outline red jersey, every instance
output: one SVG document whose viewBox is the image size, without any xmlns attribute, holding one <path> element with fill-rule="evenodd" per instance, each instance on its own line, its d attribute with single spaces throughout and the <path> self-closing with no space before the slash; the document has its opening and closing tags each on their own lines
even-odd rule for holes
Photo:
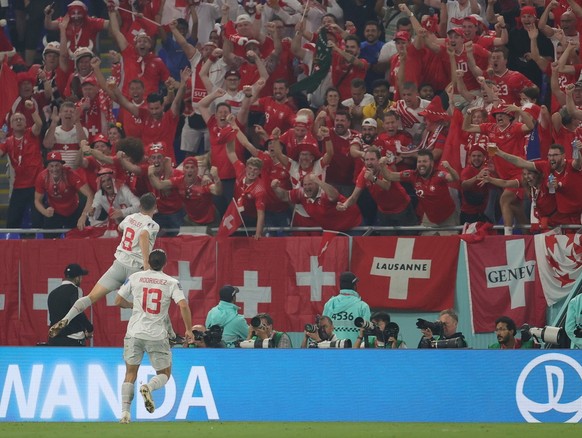
<svg viewBox="0 0 582 438">
<path fill-rule="evenodd" d="M 494 48 L 495 35 L 485 34 L 481 35 L 476 35 L 473 41 L 476 45 L 477 44 L 483 48 L 490 51 Z"/>
<path fill-rule="evenodd" d="M 27 128 L 24 133 L 23 137 L 16 139 L 13 135 L 8 137 L 5 143 L 0 143 L 0 150 L 7 154 L 10 160 L 11 165 L 14 170 L 14 188 L 30 188 L 35 186 L 36 177 L 43 169 L 43 165 L 40 142 L 40 137 L 36 136 L 32 133 L 32 128 Z"/>
<path fill-rule="evenodd" d="M 555 194 L 557 209 L 559 213 L 570 215 L 574 214 L 579 216 L 582 211 L 582 196 L 580 192 L 580 188 L 582 183 L 582 172 L 573 168 L 571 159 L 567 159 L 565 166 L 562 172 L 551 171 L 549 162 L 545 160 L 541 160 L 533 162 L 537 170 L 543 174 L 542 185 L 547 185 L 548 177 L 550 173 L 555 176 L 558 185 Z"/>
<path fill-rule="evenodd" d="M 143 119 L 138 115 L 137 117 L 135 116 L 124 108 L 120 107 L 118 119 L 122 123 L 126 136 L 129 137 L 141 138 L 143 130 Z M 147 111 L 147 103 L 145 98 L 141 104 L 137 105 L 140 110 L 142 109 Z"/>
<path fill-rule="evenodd" d="M 356 204 L 351 206 L 345 211 L 341 212 L 336 209 L 337 202 L 345 202 L 346 198 L 340 194 L 337 201 L 330 201 L 326 193 L 322 189 L 315 199 L 307 198 L 304 194 L 302 189 L 294 189 L 289 192 L 290 202 L 294 204 L 301 204 L 310 217 L 324 230 L 346 231 L 361 224 L 362 217 Z"/>
<path fill-rule="evenodd" d="M 265 113 L 265 123 L 264 128 L 268 135 L 271 133 L 275 127 L 279 127 L 282 133 L 291 128 L 295 113 L 293 109 L 286 103 L 281 103 L 275 100 L 270 96 L 260 98 L 253 107 L 253 110 L 261 111 Z"/>
<path fill-rule="evenodd" d="M 289 171 L 280 162 L 275 163 L 269 154 L 263 151 L 259 151 L 258 156 L 263 162 L 261 176 L 264 181 L 267 194 L 266 203 L 266 210 L 273 212 L 279 212 L 288 210 L 289 206 L 286 202 L 280 200 L 271 187 L 271 181 L 275 179 L 280 181 L 280 187 L 286 190 L 290 190 L 292 188 Z"/>
<path fill-rule="evenodd" d="M 144 83 L 145 93 L 146 96 L 153 92 L 158 92 L 160 83 L 165 82 L 170 76 L 169 72 L 163 61 L 151 52 L 143 58 L 137 53 L 133 45 L 129 45 L 121 52 L 123 60 L 123 69 L 122 92 L 124 95 L 128 95 L 129 82 L 134 79 L 140 79 Z"/>
<path fill-rule="evenodd" d="M 70 216 L 75 212 L 79 204 L 79 200 L 78 191 L 84 184 L 80 177 L 70 168 L 63 166 L 63 174 L 58 182 L 54 182 L 47 169 L 44 170 L 38 174 L 35 184 L 35 191 L 43 195 L 46 194 L 49 206 L 54 208 L 55 213 L 64 216 Z"/>
<path fill-rule="evenodd" d="M 486 208 L 488 200 L 489 184 L 479 185 L 475 183 L 468 189 L 462 189 L 461 194 L 461 212 L 468 214 L 483 214 Z M 476 168 L 472 165 L 468 165 L 461 171 L 461 182 L 468 180 L 476 176 L 480 172 L 482 168 Z"/>
<path fill-rule="evenodd" d="M 498 96 L 508 104 L 512 104 L 520 106 L 520 94 L 524 87 L 530 87 L 534 85 L 529 79 L 519 72 L 507 69 L 502 75 L 494 74 L 491 79 L 498 85 L 499 89 Z"/>
<path fill-rule="evenodd" d="M 202 185 L 199 176 L 195 183 L 187 185 L 183 175 L 172 176 L 169 180 L 174 188 L 178 190 L 179 195 L 182 199 L 184 208 L 190 220 L 196 223 L 203 224 L 207 224 L 212 223 L 215 217 L 215 210 L 212 195 L 210 189 L 211 184 Z"/>
<path fill-rule="evenodd" d="M 525 142 L 525 134 L 522 130 L 523 123 L 513 122 L 502 131 L 496 123 L 486 123 L 479 125 L 481 132 L 489 137 L 490 141 L 496 143 L 499 149 L 505 152 L 526 159 Z M 510 163 L 494 155 L 493 160 L 497 172 L 501 179 L 516 179 L 521 180 L 522 176 L 522 170 Z"/>
<path fill-rule="evenodd" d="M 209 133 L 211 148 L 210 152 L 212 165 L 217 167 L 218 175 L 221 180 L 235 178 L 236 176 L 235 170 L 226 153 L 226 145 L 218 143 L 218 135 L 220 131 L 216 117 L 213 114 L 208 121 L 207 126 Z M 244 157 L 244 146 L 235 138 L 235 151 L 237 156 L 241 161 Z M 237 119 L 237 124 L 240 129 L 245 129 L 240 124 Z"/>
<path fill-rule="evenodd" d="M 318 142 L 310 131 L 308 131 L 305 137 L 301 140 L 297 140 L 293 128 L 291 128 L 283 133 L 280 137 L 280 142 L 285 145 L 285 152 L 288 157 L 294 160 L 297 160 L 299 156 L 299 152 L 296 146 L 300 143 L 309 143 L 314 145 L 318 150 L 319 148 Z"/>
<path fill-rule="evenodd" d="M 66 34 L 70 52 L 74 53 L 77 48 L 82 47 L 91 47 L 94 51 L 96 38 L 99 32 L 105 28 L 105 19 L 87 16 L 81 25 L 77 26 L 70 22 L 66 29 Z M 62 17 L 56 21 L 62 22 Z"/>
<path fill-rule="evenodd" d="M 400 172 L 400 178 L 401 182 L 409 182 L 413 184 L 419 203 L 429 220 L 433 223 L 438 224 L 444 221 L 454 213 L 455 209 L 455 204 L 450 194 L 446 177 L 447 173 L 440 170 L 433 170 L 432 174 L 428 178 L 424 178 L 419 175 L 417 171 L 407 171 Z"/>
<path fill-rule="evenodd" d="M 419 87 L 422 76 L 422 66 L 421 62 L 422 58 L 422 52 L 416 49 L 412 43 L 407 46 L 407 57 L 405 67 L 405 82 L 412 82 Z M 388 81 L 393 85 L 389 88 L 394 94 L 393 100 L 397 100 L 400 99 L 398 88 L 395 84 L 397 84 L 397 75 L 400 68 L 401 68 L 399 56 L 397 52 L 390 60 L 390 67 Z"/>
<path fill-rule="evenodd" d="M 365 64 L 363 67 L 358 67 L 354 64 L 350 64 L 344 57 L 334 52 L 332 54 L 332 64 L 331 68 L 333 85 L 338 89 L 340 96 L 340 100 L 344 100 L 351 97 L 351 84 L 352 80 L 358 78 L 363 80 L 365 78 L 368 67 L 368 63 L 365 59 L 359 58 L 357 59 Z"/>
<path fill-rule="evenodd" d="M 443 46 L 440 51 L 441 52 L 436 53 L 426 48 L 422 53 L 421 83 L 426 83 L 431 85 L 436 90 L 444 90 L 450 81 L 451 75 L 448 55 L 445 48 Z"/>
<path fill-rule="evenodd" d="M 84 173 L 85 180 L 91 189 L 95 193 L 99 189 L 97 180 L 98 176 L 97 174 L 100 169 L 107 168 L 114 170 L 114 176 L 116 183 L 120 183 L 125 182 L 126 172 L 117 172 L 114 164 L 103 164 L 99 162 L 96 158 L 92 156 L 84 157 L 87 161 L 87 167 L 83 168 L 75 169 L 78 174 Z"/>
<path fill-rule="evenodd" d="M 457 69 L 463 71 L 464 73 L 463 79 L 469 91 L 480 90 L 480 86 L 468 66 L 468 60 L 465 48 L 459 55 L 455 54 Z M 475 61 L 478 67 L 480 67 L 483 71 L 487 70 L 489 60 L 490 52 L 479 45 L 474 45 L 473 50 Z M 445 48 L 444 55 L 448 57 Z"/>
<path fill-rule="evenodd" d="M 392 136 L 385 132 L 380 134 L 378 138 L 384 145 L 384 155 L 388 157 L 390 163 L 394 163 L 400 154 L 407 151 L 412 143 L 412 137 L 407 131 L 399 130 Z M 395 167 L 400 171 L 408 169 L 408 166 L 402 162 L 398 162 Z"/>
<path fill-rule="evenodd" d="M 365 176 L 366 169 L 364 167 L 361 171 L 356 180 L 356 187 L 361 188 L 366 188 L 376 203 L 379 211 L 385 214 L 395 214 L 400 213 L 405 210 L 410 203 L 411 199 L 399 182 L 392 182 L 389 189 L 385 190 L 375 183 L 366 179 Z M 378 180 L 384 180 L 383 174 L 378 174 Z"/>
<path fill-rule="evenodd" d="M 246 183 L 246 166 L 240 161 L 234 162 L 234 167 L 236 174 L 236 179 L 234 193 L 234 198 L 241 214 L 254 218 L 257 218 L 257 210 L 265 210 L 265 206 L 267 195 L 263 180 L 259 177 L 249 184 Z"/>
<path fill-rule="evenodd" d="M 153 187 L 147 176 L 149 164 L 150 163 L 144 162 L 139 164 L 142 171 L 141 175 L 147 177 L 148 190 L 156 195 L 157 203 L 157 208 L 160 214 L 173 214 L 181 210 L 183 205 L 182 198 L 178 190 L 175 186 L 170 189 L 158 190 Z M 182 172 L 176 169 L 174 169 L 171 177 L 179 177 L 184 176 Z M 158 177 L 163 180 L 167 179 L 163 174 Z"/>
<path fill-rule="evenodd" d="M 354 159 L 350 154 L 350 147 L 355 138 L 359 137 L 360 134 L 356 131 L 349 129 L 345 136 L 341 136 L 336 133 L 334 129 L 330 129 L 330 135 L 334 150 L 334 154 L 326 172 L 326 181 L 331 184 L 349 185 L 352 184 L 355 165 Z"/>
<path fill-rule="evenodd" d="M 17 97 L 10 107 L 10 111 L 6 114 L 5 121 L 8 127 L 8 133 L 11 134 L 12 130 L 10 126 L 10 119 L 14 113 L 20 113 L 24 115 L 26 120 L 26 126 L 31 127 L 35 124 L 32 115 L 36 109 L 41 115 L 43 112 L 43 108 L 50 103 L 46 98 L 44 92 L 33 93 L 30 99 L 34 104 L 36 108 L 28 109 L 25 105 L 25 98 Z"/>
<path fill-rule="evenodd" d="M 165 144 L 163 155 L 171 158 L 173 166 L 176 162 L 173 145 L 177 127 L 179 122 L 179 117 L 170 110 L 166 111 L 160 120 L 157 120 L 152 117 L 148 109 L 144 108 L 139 108 L 139 118 L 143 120 L 143 129 L 141 134 L 141 138 L 145 148 L 147 148 L 149 144 L 157 142 L 164 142 Z"/>
</svg>

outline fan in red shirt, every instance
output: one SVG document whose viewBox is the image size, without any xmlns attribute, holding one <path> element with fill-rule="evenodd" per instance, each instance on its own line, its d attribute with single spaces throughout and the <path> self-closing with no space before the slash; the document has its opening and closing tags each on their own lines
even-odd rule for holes
<svg viewBox="0 0 582 438">
<path fill-rule="evenodd" d="M 292 123 L 293 127 L 286 131 L 280 136 L 280 142 L 286 146 L 286 155 L 293 160 L 298 160 L 299 155 L 298 144 L 313 144 L 316 150 L 318 148 L 317 141 L 311 131 L 313 124 L 313 119 L 311 110 L 307 110 L 311 113 L 310 115 L 297 113 Z"/>
<path fill-rule="evenodd" d="M 486 134 L 489 138 L 488 149 L 493 144 L 503 151 L 522 158 L 526 157 L 525 144 L 525 135 L 534 128 L 534 123 L 531 117 L 526 112 L 514 105 L 503 105 L 492 110 L 491 115 L 496 119 L 496 123 L 483 123 L 479 125 L 472 125 L 466 115 L 463 124 L 463 131 Z M 523 190 L 509 189 L 505 188 L 501 196 L 500 203 L 504 224 L 504 234 L 512 234 L 514 217 L 520 225 L 527 223 L 523 207 Z M 521 179 L 521 170 L 515 166 L 495 155 L 493 159 L 496 171 L 500 178 L 505 180 L 516 179 Z M 514 121 L 518 114 L 524 123 Z"/>
<path fill-rule="evenodd" d="M 490 172 L 485 159 L 486 153 L 485 148 L 478 145 L 473 145 L 469 151 L 467 166 L 462 169 L 461 176 L 461 205 L 460 224 L 484 221 L 489 221 L 485 214 L 485 210 L 487 206 L 489 193 L 489 185 L 482 182 L 484 175 L 489 175 Z"/>
<path fill-rule="evenodd" d="M 221 183 L 217 173 L 216 167 L 211 167 L 210 176 L 199 177 L 199 173 L 198 160 L 194 157 L 187 157 L 182 164 L 184 174 L 172 176 L 168 179 L 162 179 L 153 172 L 148 174 L 150 182 L 155 189 L 161 191 L 167 191 L 173 189 L 177 189 L 180 196 L 189 221 L 194 225 L 218 225 L 217 212 L 212 199 L 212 195 L 219 195 L 222 190 Z"/>
<path fill-rule="evenodd" d="M 69 50 L 70 54 L 74 53 L 79 47 L 87 47 L 92 50 L 95 46 L 96 38 L 100 31 L 108 29 L 109 25 L 109 21 L 99 18 L 89 16 L 87 7 L 82 1 L 76 0 L 67 5 L 67 14 L 63 17 L 56 20 L 50 20 L 54 10 L 54 3 L 45 9 L 45 27 L 49 30 L 57 30 L 61 21 L 66 27 L 66 35 L 69 42 Z"/>
<path fill-rule="evenodd" d="M 35 183 L 34 203 L 37 210 L 45 217 L 43 228 L 51 229 L 64 228 L 76 228 L 83 230 L 87 220 L 87 216 L 93 201 L 93 193 L 89 187 L 74 171 L 67 167 L 59 152 L 52 151 L 47 156 L 47 168 L 38 174 Z M 81 203 L 78 192 L 86 197 L 85 204 Z M 43 200 L 46 194 L 46 204 Z M 45 234 L 45 237 L 54 237 Z"/>
<path fill-rule="evenodd" d="M 421 225 L 430 228 L 436 228 L 444 226 L 454 226 L 459 225 L 459 216 L 449 190 L 448 184 L 459 180 L 459 175 L 446 161 L 442 161 L 440 165 L 448 171 L 436 170 L 434 156 L 430 150 L 420 150 L 417 154 L 417 166 L 415 171 L 406 170 L 398 173 L 390 171 L 385 165 L 380 168 L 385 179 L 394 182 L 408 182 L 413 184 L 423 214 Z M 457 231 L 442 231 L 437 230 L 420 233 L 424 235 L 448 235 L 457 234 Z M 384 164 L 388 161 L 384 157 L 380 162 Z"/>
<path fill-rule="evenodd" d="M 325 230 L 329 230 L 346 232 L 358 226 L 362 223 L 362 217 L 358 208 L 355 204 L 351 206 L 344 211 L 338 211 L 336 207 L 339 203 L 345 202 L 346 198 L 342 195 L 332 186 L 319 179 L 319 177 L 313 174 L 309 174 L 304 177 L 303 181 L 302 188 L 296 189 L 289 191 L 282 189 L 278 180 L 273 180 L 271 184 L 273 189 L 282 200 L 294 204 L 300 204 L 319 227 Z"/>
<path fill-rule="evenodd" d="M 501 36 L 490 35 L 486 30 L 483 32 L 484 25 L 480 16 L 476 14 L 473 14 L 463 18 L 462 27 L 465 39 L 479 45 L 485 49 L 491 50 L 495 47 L 507 45 L 509 37 L 503 16 L 501 14 L 498 20 L 495 24 L 495 30 L 498 31 Z M 481 33 L 477 33 L 479 29 Z"/>
<path fill-rule="evenodd" d="M 146 95 L 151 93 L 158 92 L 160 85 L 166 81 L 170 76 L 169 71 L 162 60 L 152 52 L 153 46 L 152 39 L 144 32 L 137 34 L 133 45 L 127 40 L 120 30 L 117 16 L 115 12 L 110 11 L 109 14 L 111 25 L 111 31 L 120 49 L 123 60 L 122 81 L 121 85 L 122 93 L 126 96 L 128 92 L 129 81 L 133 79 L 139 79 L 143 81 Z"/>
<path fill-rule="evenodd" d="M 276 79 L 273 84 L 273 91 L 272 96 L 260 97 L 253 106 L 252 110 L 261 112 L 265 114 L 265 122 L 263 128 L 269 136 L 275 127 L 278 127 L 281 131 L 285 131 L 291 128 L 293 120 L 295 116 L 295 112 L 291 105 L 292 103 L 288 96 L 288 85 L 285 79 Z"/>
<path fill-rule="evenodd" d="M 350 35 L 345 38 L 345 51 L 329 40 L 327 45 L 333 49 L 332 56 L 332 64 L 331 69 L 333 86 L 338 89 L 342 100 L 347 99 L 351 97 L 351 81 L 357 78 L 364 79 L 368 68 L 368 63 L 365 59 L 359 58 L 360 50 L 360 42 L 358 37 L 354 35 Z"/>
<path fill-rule="evenodd" d="M 409 196 L 399 182 L 392 182 L 384 178 L 380 170 L 381 167 L 380 160 L 382 156 L 381 151 L 377 148 L 372 146 L 367 149 L 364 155 L 365 168 L 362 169 L 356 180 L 356 185 L 350 197 L 344 202 L 338 202 L 337 207 L 338 211 L 344 211 L 348 208 L 356 203 L 362 191 L 366 188 L 378 206 L 375 225 L 380 226 L 407 226 L 416 225 L 418 221 Z M 384 235 L 390 235 L 391 233 L 380 232 Z"/>
<path fill-rule="evenodd" d="M 87 129 L 90 137 L 94 137 L 99 134 L 103 135 L 107 134 L 110 123 L 114 122 L 111 100 L 105 91 L 99 89 L 95 76 L 91 76 L 82 81 L 81 87 L 83 98 L 76 104 L 80 115 L 79 119 L 82 126 Z"/>
<path fill-rule="evenodd" d="M 478 45 L 475 45 L 471 42 L 464 43 L 464 33 L 462 29 L 457 27 L 449 30 L 447 34 L 449 39 L 450 45 L 453 49 L 456 63 L 456 69 L 464 72 L 463 80 L 466 86 L 469 91 L 480 90 L 480 86 L 470 68 L 469 60 L 469 56 L 473 55 L 476 66 L 482 70 L 486 70 L 488 65 L 490 52 Z M 447 57 L 445 46 L 441 46 L 441 52 L 443 57 Z"/>
<path fill-rule="evenodd" d="M 252 157 L 247 160 L 245 164 L 239 159 L 235 151 L 235 139 L 238 132 L 229 126 L 220 131 L 226 142 L 226 153 L 236 172 L 236 180 L 233 200 L 236 204 L 240 214 L 246 226 L 253 227 L 257 227 L 253 238 L 258 239 L 262 236 L 265 222 L 265 207 L 267 198 L 267 194 L 263 179 L 261 177 L 261 171 L 264 163 L 257 157 Z"/>
<path fill-rule="evenodd" d="M 414 157 L 408 157 L 404 154 L 412 147 L 413 138 L 407 131 L 400 129 L 401 118 L 399 113 L 394 110 L 389 110 L 384 114 L 383 125 L 383 132 L 377 137 L 384 145 L 384 153 L 388 158 L 389 164 L 395 164 L 397 170 L 414 169 L 416 161 Z"/>
<path fill-rule="evenodd" d="M 0 157 L 7 155 L 14 173 L 14 182 L 7 213 L 7 228 L 21 228 L 23 219 L 27 210 L 31 210 L 32 228 L 39 228 L 42 223 L 42 218 L 39 213 L 34 207 L 34 188 L 37 175 L 43 171 L 43 167 L 39 137 L 42 127 L 42 122 L 37 109 L 32 114 L 34 122 L 31 128 L 27 128 L 25 116 L 20 113 L 13 114 L 10 120 L 12 135 L 8 137 L 4 143 L 0 142 Z M 35 106 L 30 101 L 27 106 Z"/>
</svg>

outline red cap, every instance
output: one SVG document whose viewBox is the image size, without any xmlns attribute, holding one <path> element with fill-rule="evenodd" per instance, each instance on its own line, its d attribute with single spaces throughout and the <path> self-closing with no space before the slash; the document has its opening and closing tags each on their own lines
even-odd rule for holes
<svg viewBox="0 0 582 438">
<path fill-rule="evenodd" d="M 110 147 L 111 147 L 111 145 L 107 137 L 106 137 L 102 134 L 96 134 L 92 139 L 90 144 L 93 146 L 98 142 L 102 142 L 106 144 Z"/>
<path fill-rule="evenodd" d="M 302 142 L 297 144 L 296 149 L 298 154 L 305 151 L 311 153 L 314 157 L 316 159 L 320 157 L 320 152 L 318 147 L 316 144 L 308 142 Z"/>
<path fill-rule="evenodd" d="M 464 37 L 464 33 L 462 28 L 458 27 L 454 27 L 447 31 L 447 35 L 453 32 L 457 33 L 459 35 Z"/>
<path fill-rule="evenodd" d="M 147 148 L 147 155 L 150 156 L 154 154 L 159 153 L 163 155 L 165 150 L 165 142 L 160 142 L 150 143 Z"/>
<path fill-rule="evenodd" d="M 470 148 L 469 153 L 470 156 L 473 152 L 480 152 L 484 155 L 486 155 L 486 150 L 479 144 L 475 144 Z"/>
<path fill-rule="evenodd" d="M 191 164 L 197 167 L 198 165 L 198 161 L 195 157 L 191 156 L 185 159 L 182 164 L 184 168 L 187 164 Z"/>
<path fill-rule="evenodd" d="M 399 31 L 397 32 L 396 32 L 393 39 L 396 40 L 398 39 L 407 41 L 408 43 L 411 39 L 411 37 L 409 32 L 407 31 Z"/>
<path fill-rule="evenodd" d="M 19 85 L 24 82 L 31 82 L 33 85 L 36 81 L 36 77 L 34 75 L 27 71 L 28 72 L 23 72 L 17 73 L 16 78 L 17 76 L 17 81 L 18 85 Z"/>
<path fill-rule="evenodd" d="M 434 97 L 429 104 L 424 110 L 418 113 L 427 120 L 432 122 L 445 121 L 450 120 L 450 115 L 443 109 L 442 102 L 439 96 Z"/>
<path fill-rule="evenodd" d="M 522 7 L 520 12 L 520 16 L 527 15 L 531 15 L 535 17 L 537 17 L 536 8 L 532 6 L 526 6 Z"/>
<path fill-rule="evenodd" d="M 86 84 L 90 84 L 94 86 L 97 86 L 97 82 L 96 78 L 92 75 L 89 76 L 82 80 L 81 86 L 85 85 Z"/>
<path fill-rule="evenodd" d="M 62 156 L 60 152 L 56 151 L 51 151 L 47 156 L 47 160 L 46 158 L 47 163 L 55 161 L 60 162 L 63 164 L 65 164 L 65 162 L 62 158 Z"/>
<path fill-rule="evenodd" d="M 507 105 L 501 105 L 497 107 L 492 109 L 490 113 L 491 113 L 492 116 L 495 116 L 497 114 L 504 114 L 509 116 L 512 117 L 514 116 L 513 113 L 507 110 Z"/>
<path fill-rule="evenodd" d="M 469 21 L 473 24 L 478 27 L 479 23 L 479 22 L 475 17 L 470 15 L 471 16 L 464 17 L 463 20 L 465 21 Z"/>
</svg>

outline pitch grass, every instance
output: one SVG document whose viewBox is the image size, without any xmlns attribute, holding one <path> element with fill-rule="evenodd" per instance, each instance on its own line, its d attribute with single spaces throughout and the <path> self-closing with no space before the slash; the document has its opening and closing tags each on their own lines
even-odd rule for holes
<svg viewBox="0 0 582 438">
<path fill-rule="evenodd" d="M 336 422 L 332 423 L 316 422 L 312 423 L 234 422 L 135 422 L 127 425 L 112 423 L 22 423 L 0 423 L 0 437 L 13 438 L 77 437 L 90 438 L 132 438 L 138 436 L 149 438 L 166 438 L 243 437 L 254 438 L 261 437 L 292 438 L 331 437 L 337 438 L 352 437 L 356 438 L 378 436 L 383 438 L 400 437 L 412 438 L 417 437 L 434 437 L 438 436 L 472 438 L 489 437 L 518 438 L 581 437 L 581 426 L 577 424 L 523 424 L 475 423 L 350 423 Z"/>
</svg>

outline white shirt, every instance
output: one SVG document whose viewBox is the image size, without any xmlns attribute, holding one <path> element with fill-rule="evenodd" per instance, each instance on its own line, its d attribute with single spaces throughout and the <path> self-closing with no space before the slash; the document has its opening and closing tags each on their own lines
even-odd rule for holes
<svg viewBox="0 0 582 438">
<path fill-rule="evenodd" d="M 127 301 L 131 301 L 133 295 L 133 308 L 127 329 L 126 336 L 147 340 L 159 340 L 166 339 L 168 335 L 166 319 L 171 300 L 177 303 L 186 299 L 178 280 L 160 271 L 148 270 L 138 272 L 131 275 L 123 286 L 119 289 L 118 294 Z"/>
<path fill-rule="evenodd" d="M 72 169 L 77 169 L 77 158 L 80 149 L 76 126 L 69 131 L 65 131 L 60 124 L 55 130 L 55 142 L 52 151 L 59 151 L 66 165 Z M 89 137 L 87 129 L 83 128 L 86 138 Z"/>
<path fill-rule="evenodd" d="M 100 217 L 102 210 L 107 211 L 111 208 L 122 211 L 124 217 L 139 211 L 139 200 L 124 183 L 118 188 L 114 188 L 115 192 L 115 197 L 112 204 L 110 202 L 106 194 L 103 193 L 103 190 L 98 190 L 95 194 L 92 206 L 95 210 L 93 217 L 91 220 L 91 225 L 98 226 L 107 223 L 107 219 L 100 221 L 93 219 Z"/>
<path fill-rule="evenodd" d="M 122 237 L 115 254 L 115 258 L 120 262 L 127 266 L 139 268 L 143 267 L 144 263 L 141 249 L 139 245 L 139 237 L 143 231 L 148 233 L 149 247 L 149 251 L 151 251 L 160 228 L 158 224 L 149 216 L 139 212 L 128 216 L 119 224 L 119 229 L 122 233 Z"/>
</svg>

